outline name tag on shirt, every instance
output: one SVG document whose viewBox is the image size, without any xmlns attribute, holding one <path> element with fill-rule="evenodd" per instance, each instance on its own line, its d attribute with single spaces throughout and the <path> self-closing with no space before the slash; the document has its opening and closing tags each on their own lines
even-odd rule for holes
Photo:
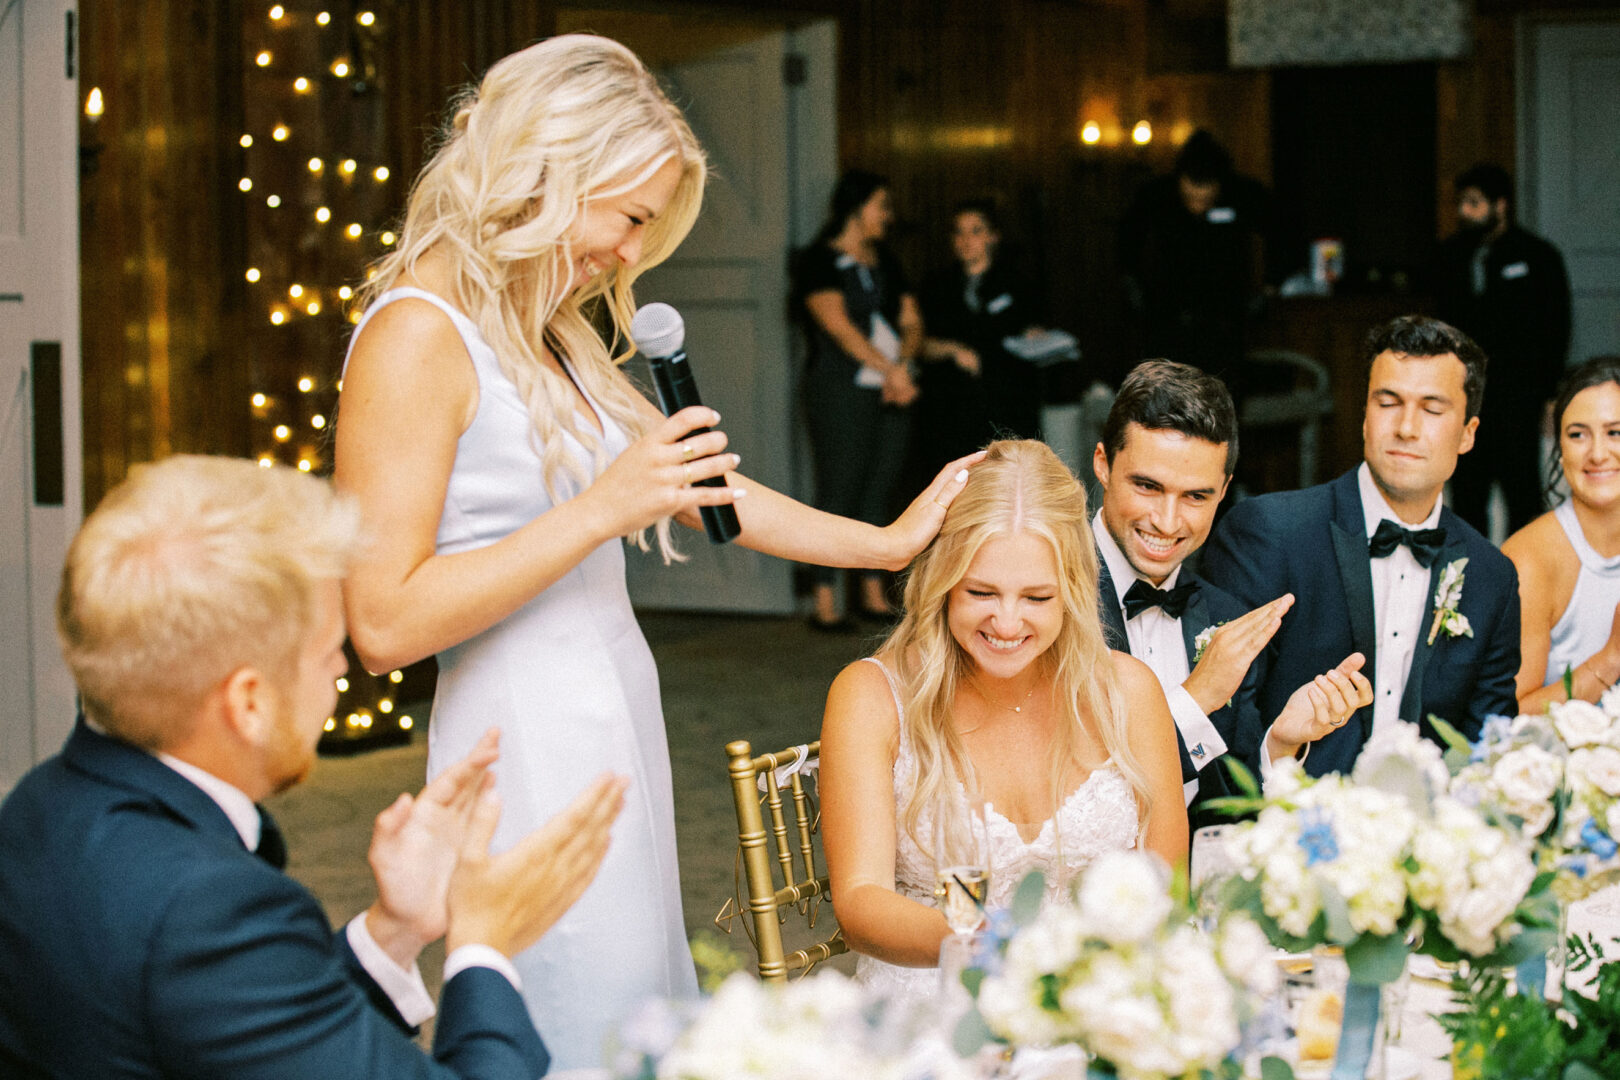
<svg viewBox="0 0 1620 1080">
<path fill-rule="evenodd" d="M 1520 278 L 1527 276 L 1529 272 L 1529 268 L 1526 262 L 1520 261 L 1504 266 L 1501 271 L 1501 277 L 1505 280 L 1510 280 Z"/>
<path fill-rule="evenodd" d="M 1003 293 L 987 303 L 984 309 L 990 314 L 998 314 L 1010 307 L 1013 302 L 1011 294 Z"/>
<path fill-rule="evenodd" d="M 1209 209 L 1206 214 L 1206 220 L 1212 224 L 1229 224 L 1235 221 L 1236 217 L 1235 208 L 1220 206 Z"/>
</svg>

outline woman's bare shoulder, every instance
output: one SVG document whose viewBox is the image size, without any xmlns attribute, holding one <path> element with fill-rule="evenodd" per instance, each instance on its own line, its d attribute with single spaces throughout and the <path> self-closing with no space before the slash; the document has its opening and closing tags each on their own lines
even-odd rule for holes
<svg viewBox="0 0 1620 1080">
<path fill-rule="evenodd" d="M 1537 518 L 1506 539 L 1501 549 L 1514 565 L 1522 581 L 1531 581 L 1547 584 L 1578 571 L 1578 558 L 1554 513 L 1548 512 Z"/>
</svg>

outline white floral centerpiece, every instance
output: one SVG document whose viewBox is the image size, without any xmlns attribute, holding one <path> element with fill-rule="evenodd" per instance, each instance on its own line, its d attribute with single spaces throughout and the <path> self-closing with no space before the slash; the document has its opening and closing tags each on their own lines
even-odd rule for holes
<svg viewBox="0 0 1620 1080">
<path fill-rule="evenodd" d="M 844 1077 L 880 1080 L 969 1080 L 977 1074 L 971 1063 L 958 1057 L 932 1016 L 873 998 L 846 976 L 834 971 L 824 971 L 789 983 L 769 984 L 741 971 L 727 978 L 711 997 L 695 1002 L 652 1002 L 620 1032 L 620 1045 L 611 1058 L 613 1075 L 620 1080 L 825 1080 Z"/>
<path fill-rule="evenodd" d="M 1620 695 L 1611 689 L 1599 706 L 1579 700 L 1552 704 L 1546 714 L 1493 718 L 1484 725 L 1479 740 L 1470 746 L 1453 734 L 1452 764 L 1459 766 L 1451 789 L 1457 797 L 1515 821 L 1534 842 L 1540 868 L 1555 873 L 1553 891 L 1568 903 L 1620 879 L 1620 730 Z"/>
<path fill-rule="evenodd" d="M 1228 842 L 1238 873 L 1221 886 L 1226 903 L 1252 913 L 1276 944 L 1297 952 L 1322 944 L 1342 946 L 1354 981 L 1374 985 L 1398 978 L 1411 948 L 1450 961 L 1464 956 L 1506 965 L 1547 946 L 1545 928 L 1553 924 L 1530 844 L 1514 826 L 1449 793 L 1450 777 L 1439 747 L 1404 722 L 1378 735 L 1365 746 L 1352 774 L 1309 778 L 1293 760 L 1280 763 L 1269 779 L 1256 821 L 1236 826 Z"/>
<path fill-rule="evenodd" d="M 1171 898 L 1168 872 L 1154 857 L 1138 852 L 1116 852 L 1097 859 L 1079 879 L 1072 904 L 1049 904 L 1023 913 L 1022 924 L 1006 941 L 999 968 L 977 982 L 977 1011 L 991 1037 L 1018 1046 L 1078 1045 L 1093 1058 L 1093 1072 L 1134 1079 L 1237 1074 L 1233 1054 L 1240 1042 L 1242 1026 L 1276 986 L 1277 969 L 1263 931 L 1243 913 L 1227 913 L 1208 934 L 1190 925 L 1187 906 Z M 1041 890 L 1026 888 L 1033 875 L 1020 888 L 1021 897 L 1039 896 Z M 958 1050 L 973 1050 L 959 1039 Z"/>
</svg>

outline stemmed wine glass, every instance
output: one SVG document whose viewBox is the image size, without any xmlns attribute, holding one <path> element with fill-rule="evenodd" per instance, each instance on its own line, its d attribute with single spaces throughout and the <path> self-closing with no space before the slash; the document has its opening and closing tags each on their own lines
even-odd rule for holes
<svg viewBox="0 0 1620 1080">
<path fill-rule="evenodd" d="M 934 852 L 936 871 L 936 901 L 953 933 L 942 942 L 940 961 L 943 979 L 948 983 L 954 981 L 971 961 L 973 950 L 973 935 L 984 923 L 993 867 L 987 820 L 988 804 L 975 793 L 964 792 L 961 799 L 947 799 L 937 810 L 934 823 Z"/>
</svg>

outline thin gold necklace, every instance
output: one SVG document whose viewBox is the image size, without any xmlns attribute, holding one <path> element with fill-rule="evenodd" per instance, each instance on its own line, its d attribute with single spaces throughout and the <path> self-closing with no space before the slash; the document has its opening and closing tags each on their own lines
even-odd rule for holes
<svg viewBox="0 0 1620 1080">
<path fill-rule="evenodd" d="M 999 702 L 986 692 L 976 679 L 970 679 L 975 689 L 985 701 L 1001 709 L 1021 715 L 1022 708 L 1029 700 L 1035 688 L 1034 682 L 1024 696 L 1017 705 L 1009 706 Z"/>
</svg>

